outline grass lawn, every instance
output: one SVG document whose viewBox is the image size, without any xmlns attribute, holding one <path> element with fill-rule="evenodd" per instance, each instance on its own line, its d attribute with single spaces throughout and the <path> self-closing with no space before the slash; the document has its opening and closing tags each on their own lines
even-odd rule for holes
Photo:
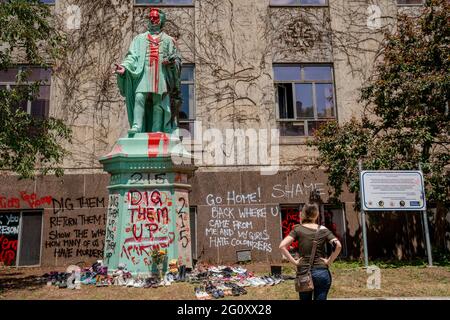
<svg viewBox="0 0 450 320">
<path fill-rule="evenodd" d="M 415 264 L 391 264 L 374 262 L 381 270 L 381 289 L 368 289 L 366 284 L 368 275 L 359 262 L 336 262 L 332 267 L 333 282 L 329 298 L 376 297 L 403 297 L 450 296 L 450 269 L 448 265 L 429 268 L 421 263 Z M 0 268 L 0 299 L 100 299 L 130 299 L 134 300 L 145 299 L 173 299 L 188 300 L 195 299 L 193 284 L 185 283 L 175 283 L 171 286 L 153 289 L 117 287 L 99 287 L 82 285 L 81 290 L 60 289 L 56 287 L 48 287 L 36 281 L 36 277 L 53 270 L 42 268 Z M 248 288 L 248 294 L 240 297 L 228 297 L 224 299 L 253 299 L 257 300 L 274 299 L 297 299 L 297 294 L 294 290 L 294 284 L 293 279 L 272 287 Z M 247 269 L 261 275 L 269 273 L 270 267 L 266 264 L 251 264 L 246 266 Z M 294 274 L 294 269 L 289 265 L 283 264 L 283 274 Z M 64 269 L 57 269 L 58 272 Z"/>
</svg>

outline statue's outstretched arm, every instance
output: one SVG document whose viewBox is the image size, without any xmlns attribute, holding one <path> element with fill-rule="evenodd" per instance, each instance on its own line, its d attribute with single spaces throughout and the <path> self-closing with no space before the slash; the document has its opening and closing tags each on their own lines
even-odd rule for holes
<svg viewBox="0 0 450 320">
<path fill-rule="evenodd" d="M 136 70 L 138 62 L 138 53 L 137 55 L 138 49 L 138 39 L 139 38 L 135 37 L 130 45 L 130 47 L 121 65 L 125 67 L 128 71 L 134 72 Z"/>
</svg>

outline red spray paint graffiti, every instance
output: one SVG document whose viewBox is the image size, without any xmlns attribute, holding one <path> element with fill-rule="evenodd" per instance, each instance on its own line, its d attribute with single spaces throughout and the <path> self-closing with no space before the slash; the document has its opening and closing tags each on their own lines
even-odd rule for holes
<svg viewBox="0 0 450 320">
<path fill-rule="evenodd" d="M 35 193 L 30 194 L 26 194 L 28 193 L 22 191 L 20 193 L 22 200 L 26 202 L 29 206 L 31 208 L 36 208 L 40 207 L 44 204 L 52 205 L 52 198 L 51 196 L 47 196 L 39 198 Z"/>
<path fill-rule="evenodd" d="M 18 245 L 19 223 L 20 217 L 19 213 L 11 213 L 7 214 L 1 214 L 0 217 L 0 263 L 9 266 L 14 265 L 16 261 L 17 249 Z"/>
<path fill-rule="evenodd" d="M 0 209 L 18 209 L 24 207 L 32 208 L 33 209 L 41 207 L 45 204 L 52 205 L 52 197 L 50 196 L 38 197 L 36 193 L 29 194 L 24 191 L 20 191 L 20 198 L 16 197 L 7 197 L 0 195 Z M 21 207 L 21 201 L 25 203 L 25 205 Z"/>
<path fill-rule="evenodd" d="M 289 235 L 294 225 L 299 224 L 300 222 L 300 212 L 298 209 L 294 208 L 283 208 L 281 209 L 282 215 L 282 228 L 283 238 Z M 298 241 L 294 241 L 291 245 L 291 249 L 296 250 L 298 250 Z"/>
<path fill-rule="evenodd" d="M 300 211 L 295 208 L 282 208 L 282 228 L 283 238 L 289 234 L 292 229 L 294 225 L 299 224 L 301 220 L 300 217 Z M 337 225 L 333 221 L 333 210 L 326 210 L 324 213 L 324 219 L 323 223 L 325 227 L 326 227 L 342 242 L 340 235 L 337 231 Z M 299 246 L 298 241 L 294 241 L 291 245 L 291 249 L 297 251 Z"/>
<path fill-rule="evenodd" d="M 151 191 L 130 190 L 127 194 L 126 202 L 128 203 L 129 222 L 124 230 L 128 236 L 124 241 L 121 252 L 121 257 L 125 256 L 134 264 L 138 264 L 142 256 L 145 263 L 151 255 L 152 250 L 157 249 L 167 249 L 175 240 L 175 232 L 169 232 L 169 224 L 171 220 L 169 216 L 169 210 L 173 204 L 169 192 L 161 192 L 157 190 Z"/>
<path fill-rule="evenodd" d="M 161 139 L 163 142 L 163 154 L 167 154 L 168 150 L 169 142 L 169 137 L 167 134 L 163 133 L 148 133 L 148 157 L 151 158 L 158 156 L 159 152 L 159 147 Z"/>
</svg>

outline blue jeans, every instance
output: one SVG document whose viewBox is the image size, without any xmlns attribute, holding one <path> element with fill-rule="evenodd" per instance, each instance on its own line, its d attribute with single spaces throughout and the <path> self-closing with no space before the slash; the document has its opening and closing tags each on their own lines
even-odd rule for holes
<svg viewBox="0 0 450 320">
<path fill-rule="evenodd" d="M 314 290 L 311 292 L 299 292 L 299 296 L 300 300 L 312 300 L 314 295 L 314 300 L 326 300 L 332 281 L 331 274 L 327 268 L 322 268 L 320 269 L 312 269 L 311 272 L 314 286 Z"/>
</svg>

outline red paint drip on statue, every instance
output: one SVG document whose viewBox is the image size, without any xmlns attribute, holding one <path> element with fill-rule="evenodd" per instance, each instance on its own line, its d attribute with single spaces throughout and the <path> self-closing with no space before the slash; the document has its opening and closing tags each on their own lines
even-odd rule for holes
<svg viewBox="0 0 450 320">
<path fill-rule="evenodd" d="M 158 156 L 159 150 L 160 141 L 163 140 L 163 154 L 167 154 L 168 151 L 169 139 L 168 135 L 163 133 L 148 133 L 148 157 L 151 158 Z"/>
</svg>

